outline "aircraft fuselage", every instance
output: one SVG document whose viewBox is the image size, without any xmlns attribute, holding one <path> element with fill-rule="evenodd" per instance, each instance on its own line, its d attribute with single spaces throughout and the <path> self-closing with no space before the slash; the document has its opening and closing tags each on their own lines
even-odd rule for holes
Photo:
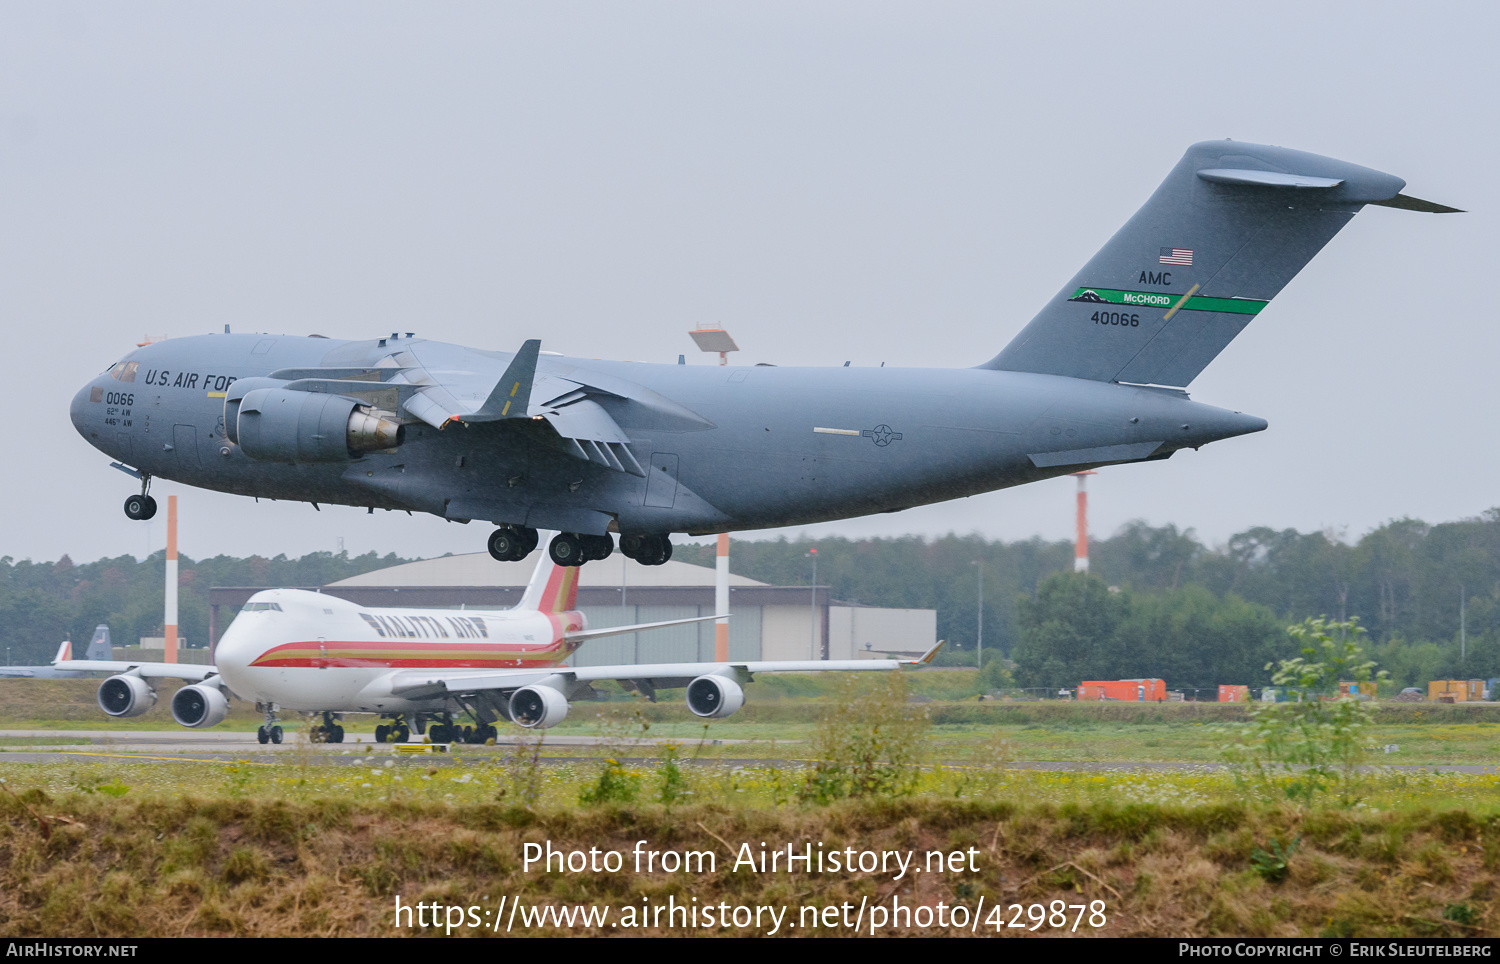
<svg viewBox="0 0 1500 964">
<path fill-rule="evenodd" d="M 325 463 L 251 459 L 225 429 L 225 399 L 237 381 L 289 370 L 390 367 L 397 353 L 418 348 L 424 355 L 481 361 L 499 371 L 510 356 L 407 338 L 351 342 L 312 337 L 212 334 L 146 345 L 85 386 L 72 401 L 71 419 L 90 445 L 143 473 L 209 489 L 257 497 L 419 511 L 449 518 L 597 533 L 704 533 L 803 524 L 892 511 L 1017 485 L 1108 463 L 1146 460 L 1266 428 L 1261 419 L 1193 402 L 1182 392 L 1052 375 L 980 369 L 717 367 L 598 361 L 545 355 L 538 369 L 664 398 L 697 418 L 678 418 L 638 399 L 608 396 L 599 403 L 625 434 L 644 477 L 576 456 L 541 418 L 444 425 L 441 429 L 397 412 L 405 435 L 398 446 Z"/>
</svg>

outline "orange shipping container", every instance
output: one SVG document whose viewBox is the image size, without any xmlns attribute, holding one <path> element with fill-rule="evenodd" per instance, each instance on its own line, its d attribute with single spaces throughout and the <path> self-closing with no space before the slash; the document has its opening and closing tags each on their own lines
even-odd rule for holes
<svg viewBox="0 0 1500 964">
<path fill-rule="evenodd" d="M 1078 692 L 1078 700 L 1154 701 L 1158 702 L 1166 700 L 1166 689 L 1164 681 L 1160 679 L 1129 679 L 1108 681 L 1085 681 L 1081 683 Z"/>
<path fill-rule="evenodd" d="M 1470 681 L 1462 680 L 1434 680 L 1429 683 L 1428 694 L 1428 700 L 1436 701 L 1445 696 L 1456 702 L 1465 702 L 1469 700 Z"/>
<path fill-rule="evenodd" d="M 1248 702 L 1250 697 L 1248 685 L 1222 685 L 1218 686 L 1218 702 Z"/>
</svg>

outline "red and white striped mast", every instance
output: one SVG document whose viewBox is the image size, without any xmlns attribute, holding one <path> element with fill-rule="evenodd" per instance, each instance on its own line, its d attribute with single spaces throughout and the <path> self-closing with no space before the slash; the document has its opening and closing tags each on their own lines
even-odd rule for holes
<svg viewBox="0 0 1500 964">
<path fill-rule="evenodd" d="M 178 623 L 178 567 L 177 544 L 177 495 L 169 495 L 167 499 L 168 517 L 167 545 L 165 562 L 166 576 L 164 624 L 165 622 L 164 662 L 177 663 Z"/>
<path fill-rule="evenodd" d="M 1086 477 L 1099 474 L 1090 470 L 1071 474 L 1078 480 L 1077 494 L 1075 551 L 1074 572 L 1085 572 L 1089 571 L 1088 547 L 1087 502 Z"/>
</svg>

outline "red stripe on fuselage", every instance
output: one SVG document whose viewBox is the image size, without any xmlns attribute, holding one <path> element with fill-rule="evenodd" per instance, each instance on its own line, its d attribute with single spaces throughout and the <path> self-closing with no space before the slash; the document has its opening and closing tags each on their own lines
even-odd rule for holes
<svg viewBox="0 0 1500 964">
<path fill-rule="evenodd" d="M 565 632 L 583 629 L 584 621 L 581 612 L 569 611 L 561 613 L 543 613 L 553 628 L 553 639 L 548 643 L 532 646 L 510 643 L 466 644 L 453 641 L 422 642 L 409 640 L 316 641 L 310 640 L 286 643 L 270 648 L 251 662 L 250 667 L 304 667 L 481 669 L 488 668 L 543 668 L 557 664 L 574 652 L 580 644 L 567 642 Z"/>
</svg>

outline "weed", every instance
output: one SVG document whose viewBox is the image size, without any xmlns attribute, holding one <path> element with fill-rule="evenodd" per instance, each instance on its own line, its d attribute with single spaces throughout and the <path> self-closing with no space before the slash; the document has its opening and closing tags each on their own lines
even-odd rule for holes
<svg viewBox="0 0 1500 964">
<path fill-rule="evenodd" d="M 1336 793 L 1341 806 L 1353 806 L 1363 796 L 1359 768 L 1367 753 L 1364 733 L 1373 719 L 1367 702 L 1338 695 L 1338 682 L 1348 680 L 1364 682 L 1385 677 L 1385 673 L 1373 674 L 1375 663 L 1365 660 L 1360 642 L 1365 632 L 1356 619 L 1333 623 L 1319 617 L 1287 630 L 1301 645 L 1302 656 L 1265 667 L 1274 670 L 1272 684 L 1294 696 L 1293 702 L 1252 703 L 1250 722 L 1228 729 L 1237 739 L 1222 751 L 1227 760 L 1256 777 L 1262 788 L 1273 793 L 1279 791 L 1294 802 L 1311 808 L 1325 794 Z"/>
<path fill-rule="evenodd" d="M 1478 924 L 1481 916 L 1480 912 L 1471 905 L 1465 902 L 1448 905 L 1443 912 L 1443 918 L 1459 924 L 1468 925 L 1474 925 Z"/>
<path fill-rule="evenodd" d="M 682 769 L 676 761 L 681 749 L 680 744 L 668 742 L 661 747 L 661 762 L 658 772 L 658 799 L 670 810 L 673 804 L 692 794 L 689 783 Z"/>
<path fill-rule="evenodd" d="M 626 770 L 618 760 L 612 758 L 604 761 L 599 773 L 597 781 L 591 786 L 585 787 L 579 794 L 579 802 L 586 805 L 633 802 L 640 793 L 641 778 L 638 773 Z"/>
<path fill-rule="evenodd" d="M 813 743 L 817 763 L 809 773 L 802 789 L 802 798 L 820 803 L 851 797 L 900 796 L 913 792 L 920 778 L 919 758 L 928 724 L 927 714 L 908 705 L 904 675 L 898 670 L 871 684 L 851 676 L 844 680 L 836 700 L 818 727 Z"/>
<path fill-rule="evenodd" d="M 1289 872 L 1291 858 L 1301 838 L 1299 837 L 1284 845 L 1278 838 L 1272 837 L 1269 849 L 1256 848 L 1251 855 L 1251 866 L 1258 875 L 1269 882 L 1279 884 L 1285 880 Z"/>
</svg>

